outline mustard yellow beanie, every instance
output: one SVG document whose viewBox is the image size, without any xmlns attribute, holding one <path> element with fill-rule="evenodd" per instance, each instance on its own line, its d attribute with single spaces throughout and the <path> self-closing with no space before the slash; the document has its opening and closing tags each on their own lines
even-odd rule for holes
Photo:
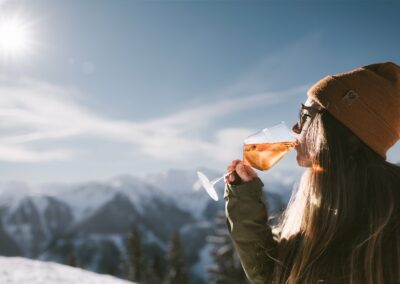
<svg viewBox="0 0 400 284">
<path fill-rule="evenodd" d="M 366 144 L 386 160 L 386 154 L 389 148 L 393 146 L 400 138 L 400 66 L 392 62 L 384 62 L 360 67 L 350 71 L 334 75 L 330 75 L 325 77 L 319 81 L 308 90 L 307 95 L 323 107 L 338 120 L 345 125 Z"/>
</svg>

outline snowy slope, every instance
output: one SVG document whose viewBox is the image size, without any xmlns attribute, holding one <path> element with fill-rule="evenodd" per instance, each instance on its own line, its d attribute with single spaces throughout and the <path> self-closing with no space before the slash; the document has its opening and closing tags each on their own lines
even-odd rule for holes
<svg viewBox="0 0 400 284">
<path fill-rule="evenodd" d="M 120 279 L 106 275 L 102 275 L 77 268 L 50 262 L 44 262 L 18 257 L 0 257 L 0 283 L 5 284 L 84 284 L 127 284 L 133 282 L 124 281 Z"/>
</svg>

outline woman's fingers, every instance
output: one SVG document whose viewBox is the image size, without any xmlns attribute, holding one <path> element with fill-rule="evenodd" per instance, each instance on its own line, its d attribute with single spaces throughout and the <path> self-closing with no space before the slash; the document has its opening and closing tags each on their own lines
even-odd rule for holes
<svg viewBox="0 0 400 284">
<path fill-rule="evenodd" d="M 234 174 L 230 174 L 229 176 L 228 174 L 228 181 L 231 183 L 235 182 L 235 175 Z"/>
<path fill-rule="evenodd" d="M 227 169 L 228 172 L 235 169 L 237 164 L 242 161 L 240 160 L 236 159 L 238 160 L 234 160 L 230 163 L 232 164 L 228 166 Z"/>
<path fill-rule="evenodd" d="M 229 166 L 227 168 L 227 173 L 235 171 L 237 164 L 241 162 L 241 160 L 237 159 L 235 160 L 233 160 Z M 234 183 L 236 179 L 235 175 L 233 174 L 229 174 L 231 175 L 227 175 L 224 180 L 226 184 L 227 183 Z"/>
<path fill-rule="evenodd" d="M 236 177 L 233 173 L 233 170 L 232 173 L 231 173 L 224 178 L 225 183 L 234 183 L 236 179 Z"/>
<path fill-rule="evenodd" d="M 231 172 L 236 171 L 237 175 L 237 176 L 234 174 L 230 174 L 225 177 L 224 181 L 227 183 L 231 183 L 231 184 L 235 182 L 237 178 L 238 175 L 244 182 L 249 181 L 257 177 L 257 173 L 249 166 L 244 164 L 241 160 L 234 160 L 230 163 L 232 164 L 227 167 L 227 173 Z"/>
<path fill-rule="evenodd" d="M 248 175 L 252 177 L 253 178 L 257 177 L 257 173 L 255 172 L 253 168 L 245 164 L 244 163 L 244 167 Z"/>
<path fill-rule="evenodd" d="M 230 172 L 234 171 L 236 167 L 236 165 L 241 161 L 239 160 L 234 160 L 233 162 L 232 160 L 231 166 L 230 164 L 227 168 L 227 173 Z"/>
<path fill-rule="evenodd" d="M 236 167 L 236 171 L 240 178 L 245 182 L 249 181 L 256 177 L 257 175 L 254 170 L 250 167 L 246 165 L 242 162 L 239 162 Z"/>
<path fill-rule="evenodd" d="M 250 178 L 247 173 L 244 167 L 243 163 L 238 163 L 236 167 L 236 171 L 240 178 L 245 182 L 250 180 Z"/>
</svg>

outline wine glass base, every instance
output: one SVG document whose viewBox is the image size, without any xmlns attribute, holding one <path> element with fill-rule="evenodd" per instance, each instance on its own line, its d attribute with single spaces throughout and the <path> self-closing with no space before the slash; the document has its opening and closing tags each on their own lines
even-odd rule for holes
<svg viewBox="0 0 400 284">
<path fill-rule="evenodd" d="M 213 183 L 209 181 L 209 180 L 203 173 L 198 171 L 197 173 L 198 177 L 199 180 L 201 184 L 206 191 L 213 200 L 218 201 L 219 199 Z"/>
</svg>

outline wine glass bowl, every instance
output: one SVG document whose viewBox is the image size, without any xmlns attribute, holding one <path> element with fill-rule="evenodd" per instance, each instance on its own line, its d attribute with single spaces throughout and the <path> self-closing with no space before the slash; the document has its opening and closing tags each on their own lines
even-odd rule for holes
<svg viewBox="0 0 400 284">
<path fill-rule="evenodd" d="M 262 171 L 268 170 L 274 166 L 279 161 L 292 149 L 296 146 L 298 135 L 288 128 L 284 121 L 283 121 L 278 124 L 271 127 L 263 129 L 245 138 L 243 144 L 243 161 L 245 164 Z M 215 189 L 214 185 L 225 177 L 232 173 L 233 171 L 227 173 L 220 177 L 210 181 L 205 174 L 201 172 L 197 172 L 199 182 L 213 200 L 218 201 L 218 195 Z"/>
</svg>

